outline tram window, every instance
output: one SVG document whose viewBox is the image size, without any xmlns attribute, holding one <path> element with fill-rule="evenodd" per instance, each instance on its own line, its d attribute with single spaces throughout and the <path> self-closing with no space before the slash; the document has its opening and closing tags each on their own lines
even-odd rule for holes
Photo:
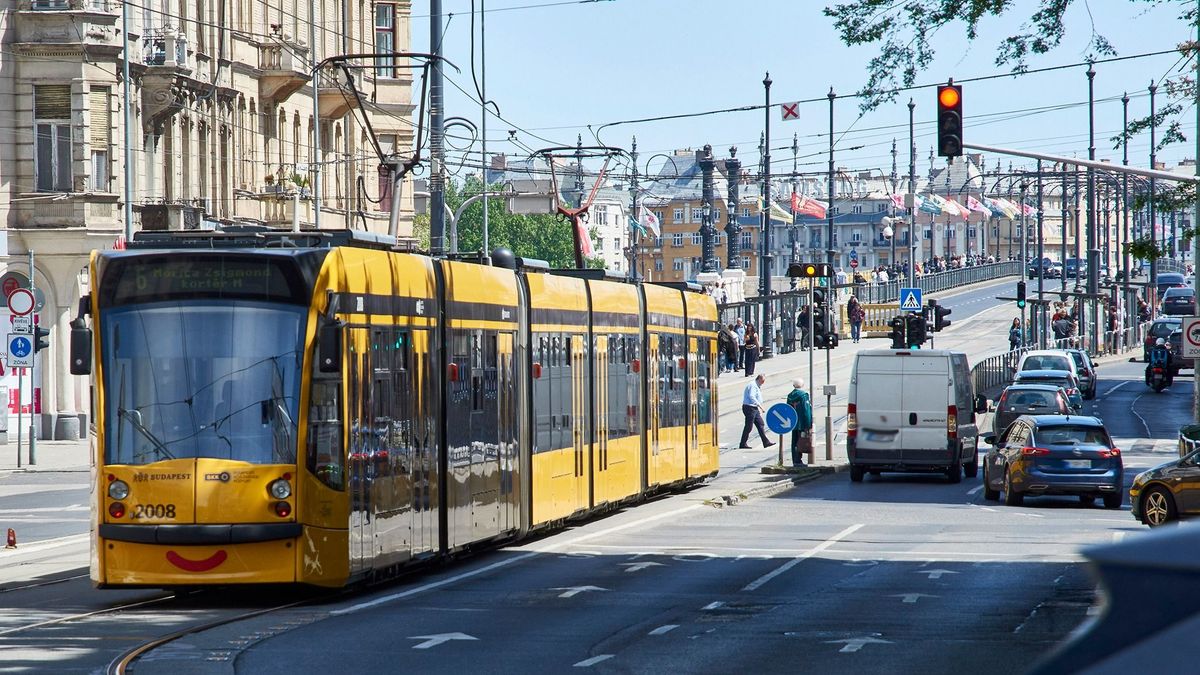
<svg viewBox="0 0 1200 675">
<path fill-rule="evenodd" d="M 339 490 L 344 489 L 344 476 L 340 390 L 339 378 L 322 377 L 314 372 L 311 389 L 306 460 L 309 471 L 327 486 Z"/>
</svg>

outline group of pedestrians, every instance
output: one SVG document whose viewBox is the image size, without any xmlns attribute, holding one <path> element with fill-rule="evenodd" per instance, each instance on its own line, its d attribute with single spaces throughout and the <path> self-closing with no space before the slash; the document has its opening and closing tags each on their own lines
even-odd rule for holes
<svg viewBox="0 0 1200 675">
<path fill-rule="evenodd" d="M 793 466 L 804 467 L 803 454 L 812 452 L 812 430 L 813 420 L 810 394 L 804 390 L 804 379 L 798 378 L 792 381 L 793 388 L 786 398 L 786 402 L 797 413 L 797 423 L 791 438 L 791 457 Z M 751 383 L 747 385 L 744 391 L 742 408 L 745 420 L 739 448 L 748 450 L 751 446 L 747 443 L 753 430 L 757 430 L 764 448 L 774 447 L 775 443 L 768 437 L 763 415 L 765 411 L 761 388 L 767 377 L 763 374 L 758 374 Z"/>
<path fill-rule="evenodd" d="M 718 349 L 719 369 L 721 373 L 744 370 L 747 377 L 754 375 L 756 364 L 759 359 L 761 350 L 761 342 L 757 331 L 753 324 L 748 323 L 739 317 L 734 324 L 720 325 L 718 335 Z"/>
</svg>

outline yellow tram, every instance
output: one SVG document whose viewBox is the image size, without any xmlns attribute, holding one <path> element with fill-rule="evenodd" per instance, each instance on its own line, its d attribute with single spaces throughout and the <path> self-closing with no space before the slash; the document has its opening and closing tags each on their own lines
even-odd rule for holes
<svg viewBox="0 0 1200 675">
<path fill-rule="evenodd" d="M 242 228 L 218 232 L 139 233 L 125 250 L 92 254 L 91 294 L 83 298 L 71 334 L 71 372 L 94 375 L 96 430 L 91 576 L 97 587 L 164 587 L 274 583 L 338 586 L 388 575 L 403 566 L 526 534 L 712 476 L 717 472 L 716 309 L 711 298 L 679 285 L 632 284 L 595 270 L 556 270 L 500 252 L 487 264 L 400 252 L 389 238 L 353 231 L 294 233 Z"/>
</svg>

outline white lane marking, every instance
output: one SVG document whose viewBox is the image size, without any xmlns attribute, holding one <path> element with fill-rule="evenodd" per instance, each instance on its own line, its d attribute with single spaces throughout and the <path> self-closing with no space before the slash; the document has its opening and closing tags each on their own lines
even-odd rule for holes
<svg viewBox="0 0 1200 675">
<path fill-rule="evenodd" d="M 649 632 L 648 635 L 654 636 L 661 635 L 665 634 L 673 630 L 678 627 L 678 625 L 672 624 L 668 624 L 659 627 Z"/>
<path fill-rule="evenodd" d="M 1136 407 L 1139 400 L 1144 394 L 1144 392 L 1138 395 L 1131 403 L 1131 411 L 1141 422 L 1146 431 L 1146 437 L 1151 439 L 1152 435 L 1146 421 L 1137 411 Z"/>
<path fill-rule="evenodd" d="M 341 609 L 331 611 L 329 615 L 342 615 L 354 613 L 396 600 L 406 598 L 482 574 L 547 553 L 553 553 L 570 546 L 596 538 L 681 514 L 687 511 L 701 508 L 703 504 L 690 505 L 609 528 L 543 547 L 538 547 L 516 556 L 480 568 L 403 591 Z M 85 538 L 90 535 L 81 535 Z"/>
<path fill-rule="evenodd" d="M 919 570 L 914 573 L 927 574 L 929 579 L 932 580 L 940 579 L 944 574 L 956 574 L 957 572 L 951 570 L 939 569 L 935 569 L 933 570 Z"/>
<path fill-rule="evenodd" d="M 629 563 L 623 563 L 619 564 L 626 567 L 625 573 L 632 573 L 655 566 L 663 566 L 663 563 L 661 563 L 650 561 L 645 562 Z"/>
<path fill-rule="evenodd" d="M 715 610 L 719 608 L 724 605 L 724 601 L 715 601 L 701 608 L 702 611 L 710 611 Z"/>
<path fill-rule="evenodd" d="M 891 644 L 890 641 L 867 637 L 859 638 L 825 641 L 829 644 L 845 644 L 839 651 L 841 653 L 851 653 L 859 651 L 865 644 Z"/>
<path fill-rule="evenodd" d="M 608 589 L 587 585 L 589 586 L 566 587 L 560 587 L 549 589 L 555 591 L 565 591 L 557 596 L 560 598 L 571 598 L 581 593 L 591 591 L 603 592 L 608 591 Z"/>
<path fill-rule="evenodd" d="M 575 663 L 573 667 L 588 667 L 612 658 L 615 655 L 609 654 L 604 655 L 600 655 Z"/>
<path fill-rule="evenodd" d="M 850 526 L 813 548 L 799 555 L 772 571 L 755 580 L 743 588 L 743 592 L 754 591 L 777 576 L 787 571 L 802 561 L 819 553 L 866 525 L 861 523 Z"/>
<path fill-rule="evenodd" d="M 412 646 L 413 649 L 428 649 L 453 640 L 477 641 L 478 638 L 459 632 L 447 633 L 430 635 L 412 636 L 407 639 L 424 640 L 418 644 Z"/>
<path fill-rule="evenodd" d="M 1131 380 L 1124 380 L 1113 386 L 1106 391 L 1104 395 L 1106 396 L 1110 395 L 1118 389 L 1131 382 Z"/>
<path fill-rule="evenodd" d="M 975 487 L 968 491 L 967 495 L 973 495 L 977 493 L 982 490 L 984 486 L 982 484 L 980 485 Z"/>
<path fill-rule="evenodd" d="M 914 604 L 921 598 L 936 598 L 940 596 L 918 593 L 908 593 L 904 594 L 895 594 L 888 597 L 897 597 L 902 598 L 902 602 L 908 604 Z"/>
</svg>

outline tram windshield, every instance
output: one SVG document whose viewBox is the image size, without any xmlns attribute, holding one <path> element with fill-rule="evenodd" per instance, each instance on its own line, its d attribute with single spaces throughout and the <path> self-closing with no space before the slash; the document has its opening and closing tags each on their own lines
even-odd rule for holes
<svg viewBox="0 0 1200 675">
<path fill-rule="evenodd" d="M 216 458 L 258 463 L 295 463 L 298 410 L 305 310 L 302 306 L 248 300 L 198 299 L 115 306 L 101 315 L 105 419 L 105 458 L 108 463 L 139 465 L 179 458 Z"/>
</svg>

